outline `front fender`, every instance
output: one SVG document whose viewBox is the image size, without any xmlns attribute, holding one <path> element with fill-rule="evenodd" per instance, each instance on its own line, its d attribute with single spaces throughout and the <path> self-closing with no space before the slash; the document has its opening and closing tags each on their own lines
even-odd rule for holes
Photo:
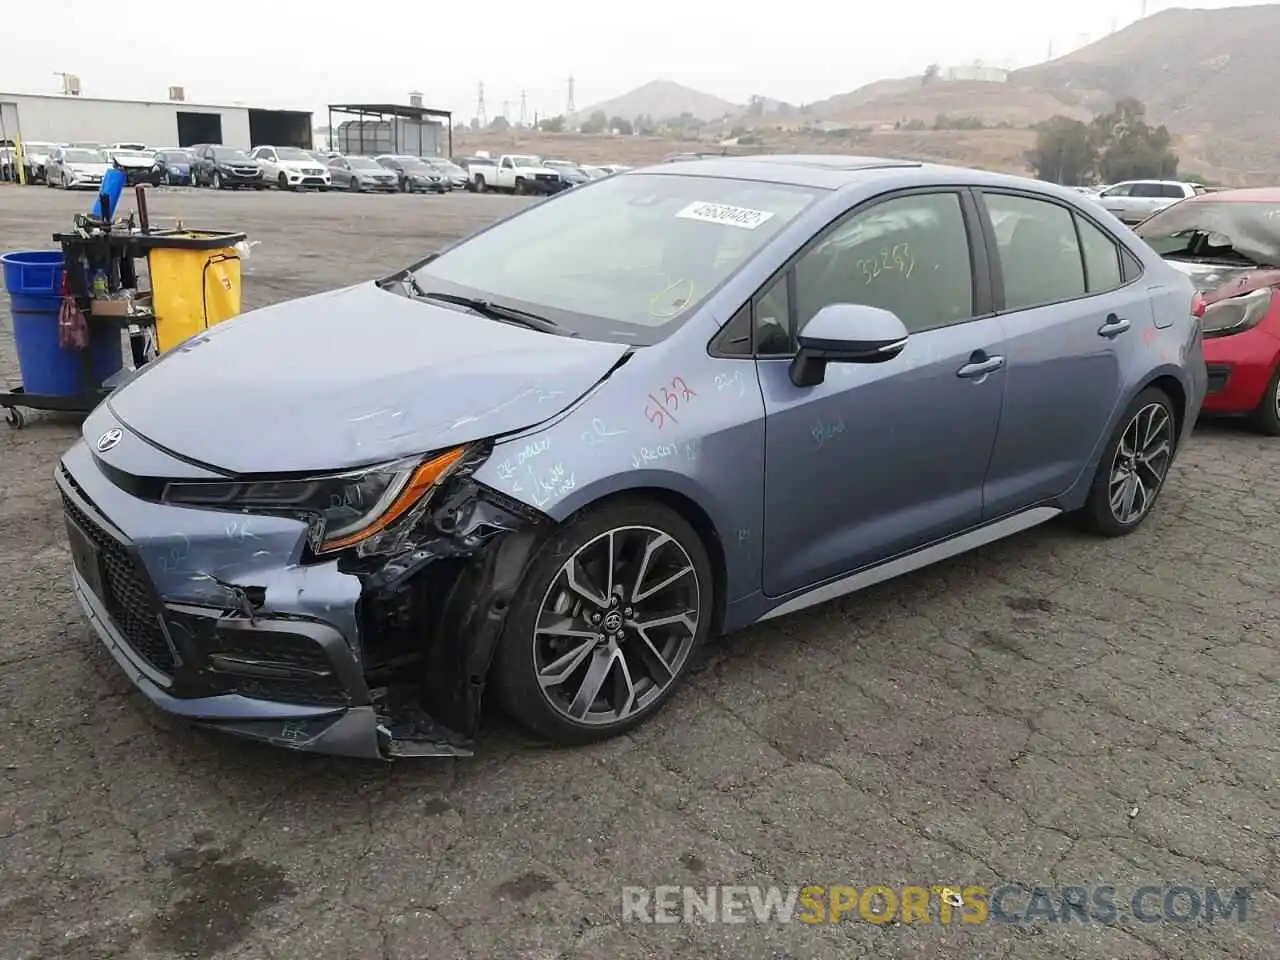
<svg viewBox="0 0 1280 960">
<path fill-rule="evenodd" d="M 728 601 L 760 590 L 762 554 L 764 417 L 763 402 L 753 363 L 702 356 L 671 363 L 681 352 L 675 349 L 632 358 L 563 417 L 535 431 L 497 443 L 476 479 L 562 523 L 583 508 L 602 499 L 629 492 L 662 491 L 700 515 L 688 519 L 708 521 L 724 552 Z M 669 413 L 659 412 L 664 401 Z"/>
</svg>

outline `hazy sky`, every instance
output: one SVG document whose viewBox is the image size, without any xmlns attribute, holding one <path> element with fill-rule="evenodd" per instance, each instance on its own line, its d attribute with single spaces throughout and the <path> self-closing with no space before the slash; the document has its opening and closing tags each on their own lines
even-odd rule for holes
<svg viewBox="0 0 1280 960">
<path fill-rule="evenodd" d="M 257 0 L 232 5 L 146 0 L 56 0 L 55 4 L 3 0 L 0 92 L 60 92 L 59 70 L 80 76 L 83 96 L 165 99 L 169 85 L 183 85 L 190 103 L 231 103 L 311 109 L 324 124 L 323 105 L 330 102 L 386 101 L 406 103 L 409 90 L 421 90 L 427 105 L 455 111 L 461 120 L 474 116 L 478 81 L 485 82 L 487 114 L 519 119 L 521 91 L 527 91 L 527 118 L 564 111 L 567 76 L 574 74 L 576 106 L 581 109 L 656 78 L 668 78 L 740 103 L 756 93 L 800 104 L 847 91 L 875 79 L 916 74 L 932 61 L 947 66 L 980 60 L 995 66 L 1024 66 L 1070 50 L 1139 18 L 1142 0 L 970 0 L 965 4 L 938 0 L 745 2 L 741 0 L 649 0 L 615 3 L 566 3 L 553 0 L 451 0 L 416 4 L 413 0 L 276 2 Z M 1239 6 L 1227 0 L 1176 3 L 1148 0 L 1145 8 Z"/>
</svg>

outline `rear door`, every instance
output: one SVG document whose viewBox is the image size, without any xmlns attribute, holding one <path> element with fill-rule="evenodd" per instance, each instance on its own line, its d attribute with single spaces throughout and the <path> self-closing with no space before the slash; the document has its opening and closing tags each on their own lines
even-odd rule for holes
<svg viewBox="0 0 1280 960">
<path fill-rule="evenodd" d="M 1131 211 L 1135 202 L 1131 197 L 1132 192 L 1135 185 L 1133 182 L 1121 182 L 1101 192 L 1098 198 L 1104 208 L 1121 220 L 1131 217 Z"/>
<path fill-rule="evenodd" d="M 1105 434 L 1118 404 L 1125 400 L 1125 371 L 1131 368 L 1132 353 L 1144 350 L 1144 335 L 1154 322 L 1137 261 L 1103 228 L 1067 204 L 1038 194 L 985 190 L 978 194 L 996 250 L 992 265 L 996 302 L 1007 339 L 1006 381 L 999 430 L 984 491 L 984 517 L 990 520 L 1042 503 L 1066 492 L 1078 479 Z"/>
<path fill-rule="evenodd" d="M 857 208 L 818 237 L 758 295 L 753 305 L 757 367 L 766 409 L 764 585 L 766 595 L 780 597 L 963 530 L 980 522 L 983 484 L 995 438 L 1004 384 L 1002 326 L 991 310 L 989 279 L 973 197 L 961 188 L 936 188 L 888 196 Z M 910 340 L 901 355 L 881 364 L 829 364 L 823 384 L 796 388 L 788 375 L 798 330 L 824 305 L 857 302 L 893 310 L 910 330 Z"/>
</svg>

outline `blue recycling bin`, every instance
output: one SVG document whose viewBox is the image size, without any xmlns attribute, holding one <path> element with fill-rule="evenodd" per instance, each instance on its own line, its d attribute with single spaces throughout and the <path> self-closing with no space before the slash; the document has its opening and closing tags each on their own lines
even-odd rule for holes
<svg viewBox="0 0 1280 960">
<path fill-rule="evenodd" d="M 25 394 L 64 397 L 73 396 L 95 388 L 123 368 L 121 336 L 118 328 L 90 323 L 90 345 L 94 382 L 86 384 L 84 355 L 80 350 L 61 348 L 58 331 L 64 267 L 62 251 L 14 251 L 0 256 L 4 285 L 9 297 L 15 346 Z"/>
</svg>

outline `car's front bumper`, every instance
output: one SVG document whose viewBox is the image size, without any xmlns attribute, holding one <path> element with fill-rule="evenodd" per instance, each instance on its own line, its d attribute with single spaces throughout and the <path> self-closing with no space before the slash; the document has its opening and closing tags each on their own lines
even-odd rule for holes
<svg viewBox="0 0 1280 960">
<path fill-rule="evenodd" d="M 297 750 L 375 759 L 403 756 L 469 755 L 479 719 L 480 692 L 505 614 L 505 591 L 514 591 L 530 536 L 509 533 L 529 524 L 502 510 L 505 533 L 480 544 L 437 534 L 409 538 L 405 555 L 378 561 L 304 561 L 305 525 L 296 520 L 180 508 L 143 499 L 117 484 L 82 440 L 65 455 L 56 475 L 72 549 L 74 590 L 96 633 L 137 688 L 158 708 L 195 723 Z M 375 647 L 385 637 L 410 641 L 389 652 Z M 481 512 L 494 520 L 492 503 Z"/>
<path fill-rule="evenodd" d="M 121 168 L 125 174 L 127 185 L 147 184 L 158 185 L 163 181 L 163 174 L 162 170 Z"/>
<path fill-rule="evenodd" d="M 1269 331 L 1270 317 L 1261 326 L 1230 336 L 1205 338 L 1203 347 L 1209 374 L 1209 388 L 1203 408 L 1206 413 L 1229 414 L 1250 413 L 1259 406 L 1280 360 L 1280 340 Z"/>
</svg>

